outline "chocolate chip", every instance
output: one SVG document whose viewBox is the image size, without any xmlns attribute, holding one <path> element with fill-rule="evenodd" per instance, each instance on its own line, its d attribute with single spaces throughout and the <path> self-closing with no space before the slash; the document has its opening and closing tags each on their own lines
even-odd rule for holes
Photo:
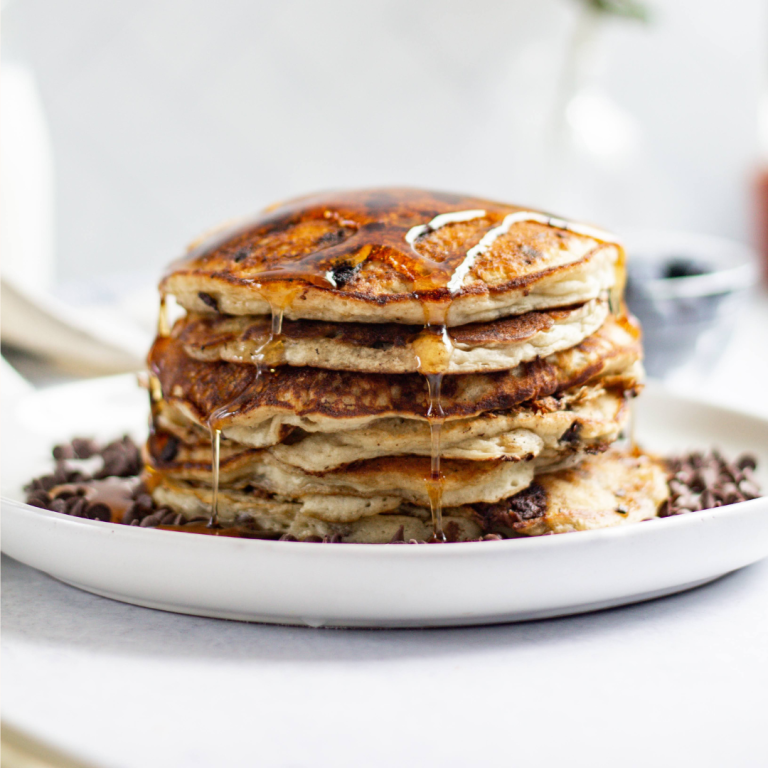
<svg viewBox="0 0 768 768">
<path fill-rule="evenodd" d="M 240 248 L 234 255 L 233 260 L 237 263 L 239 263 L 246 259 L 249 256 L 250 252 L 247 248 Z"/>
<path fill-rule="evenodd" d="M 199 292 L 198 296 L 202 302 L 212 309 L 217 312 L 219 311 L 218 303 L 216 299 L 208 293 L 204 292 Z"/>
<path fill-rule="evenodd" d="M 179 451 L 180 441 L 174 436 L 168 436 L 168 438 L 163 446 L 158 458 L 161 463 L 168 463 L 173 461 L 177 456 Z"/>
<path fill-rule="evenodd" d="M 136 521 L 137 525 L 144 515 L 143 516 L 141 509 L 135 502 L 132 506 L 127 509 L 123 515 L 121 522 L 125 525 L 131 525 Z"/>
<path fill-rule="evenodd" d="M 51 498 L 46 491 L 39 489 L 28 494 L 26 502 L 29 505 L 44 509 L 48 509 L 51 502 Z"/>
<path fill-rule="evenodd" d="M 151 512 L 154 507 L 154 503 L 152 498 L 148 493 L 144 493 L 135 498 L 135 505 L 138 511 L 143 514 Z"/>
<path fill-rule="evenodd" d="M 54 446 L 52 453 L 54 459 L 58 460 L 71 459 L 75 458 L 74 450 L 70 444 L 62 444 Z"/>
<path fill-rule="evenodd" d="M 172 524 L 178 514 L 172 510 L 170 510 L 164 514 L 161 520 L 161 524 L 168 525 Z"/>
<path fill-rule="evenodd" d="M 743 471 L 745 469 L 755 470 L 757 466 L 757 460 L 753 455 L 749 454 L 742 454 L 737 460 L 736 465 L 739 469 Z"/>
<path fill-rule="evenodd" d="M 163 516 L 155 512 L 155 514 L 149 515 L 143 518 L 139 524 L 142 527 L 155 527 L 159 525 Z"/>
<path fill-rule="evenodd" d="M 486 530 L 499 527 L 507 529 L 512 529 L 525 521 L 536 519 L 545 515 L 547 504 L 546 492 L 542 486 L 535 482 L 519 493 L 493 504 L 474 504 L 473 508 L 482 518 Z"/>
<path fill-rule="evenodd" d="M 580 434 L 582 430 L 582 423 L 578 421 L 574 421 L 570 426 L 563 434 L 560 438 L 560 443 L 573 444 L 578 442 L 580 438 Z"/>
<path fill-rule="evenodd" d="M 358 268 L 347 264 L 342 264 L 333 266 L 330 271 L 335 287 L 340 288 L 344 287 L 355 275 Z"/>
<path fill-rule="evenodd" d="M 98 451 L 98 445 L 94 440 L 87 438 L 74 438 L 71 445 L 76 458 L 81 459 L 88 459 L 95 455 Z"/>
<path fill-rule="evenodd" d="M 294 542 L 299 540 L 296 537 L 291 534 L 286 533 L 282 535 L 281 535 L 279 539 L 277 540 L 282 541 L 292 541 Z"/>
<path fill-rule="evenodd" d="M 76 517 L 84 517 L 89 504 L 86 498 L 80 496 L 72 505 L 69 510 L 69 514 Z"/>
<path fill-rule="evenodd" d="M 404 543 L 404 525 L 400 525 L 396 532 L 392 537 L 389 543 Z"/>
<path fill-rule="evenodd" d="M 111 509 L 106 504 L 99 502 L 88 505 L 85 516 L 91 519 L 107 522 L 111 521 Z"/>
<path fill-rule="evenodd" d="M 49 508 L 53 511 L 61 513 L 67 513 L 66 500 L 56 498 L 51 501 Z"/>
</svg>

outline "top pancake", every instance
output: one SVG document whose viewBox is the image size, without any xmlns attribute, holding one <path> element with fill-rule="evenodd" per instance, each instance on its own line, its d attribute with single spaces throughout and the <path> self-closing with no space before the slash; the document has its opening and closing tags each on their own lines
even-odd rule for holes
<svg viewBox="0 0 768 768">
<path fill-rule="evenodd" d="M 189 310 L 237 315 L 260 315 L 282 311 L 287 318 L 350 322 L 463 325 L 544 308 L 569 306 L 593 299 L 616 284 L 620 249 L 608 234 L 514 206 L 466 196 L 413 189 L 376 189 L 320 194 L 273 207 L 250 221 L 221 232 L 193 247 L 186 256 L 173 264 L 160 286 Z M 520 213 L 520 220 L 506 218 Z"/>
</svg>

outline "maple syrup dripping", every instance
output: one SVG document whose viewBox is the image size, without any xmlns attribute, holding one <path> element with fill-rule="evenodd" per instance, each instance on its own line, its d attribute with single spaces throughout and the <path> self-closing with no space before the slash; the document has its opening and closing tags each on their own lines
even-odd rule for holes
<svg viewBox="0 0 768 768">
<path fill-rule="evenodd" d="M 159 306 L 157 330 L 157 335 L 166 339 L 170 334 L 171 330 L 170 325 L 167 297 L 166 292 L 161 292 Z"/>
<path fill-rule="evenodd" d="M 258 385 L 261 377 L 274 359 L 279 358 L 279 347 L 282 343 L 282 328 L 285 309 L 295 297 L 299 287 L 294 286 L 280 293 L 280 303 L 270 304 L 270 331 L 267 339 L 252 355 L 251 359 L 256 368 L 256 376 L 247 387 L 235 396 L 231 401 L 224 404 L 211 413 L 207 420 L 211 438 L 211 457 L 213 488 L 209 523 L 207 527 L 218 527 L 218 507 L 220 464 L 220 446 L 222 430 L 230 418 L 237 412 L 238 408 L 250 399 L 253 388 Z"/>
<path fill-rule="evenodd" d="M 430 474 L 427 480 L 427 489 L 430 505 L 433 527 L 433 541 L 446 541 L 442 519 L 442 500 L 444 484 L 444 477 L 441 471 L 441 432 L 445 418 L 442 406 L 441 393 L 443 374 L 439 373 L 425 374 L 427 380 L 429 395 L 429 406 L 427 414 L 430 429 L 431 447 L 431 453 Z"/>
<path fill-rule="evenodd" d="M 212 426 L 211 432 L 212 462 L 212 497 L 210 515 L 208 523 L 209 528 L 218 528 L 218 505 L 219 487 L 221 430 Z"/>
</svg>

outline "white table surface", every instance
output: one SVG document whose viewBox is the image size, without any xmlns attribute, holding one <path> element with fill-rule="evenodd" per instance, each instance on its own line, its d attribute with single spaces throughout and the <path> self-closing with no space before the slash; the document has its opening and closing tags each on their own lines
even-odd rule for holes
<svg viewBox="0 0 768 768">
<path fill-rule="evenodd" d="M 242 624 L 151 611 L 83 593 L 6 558 L 3 565 L 3 692 L 5 720 L 102 765 L 159 768 L 206 766 L 434 766 L 768 766 L 768 560 L 685 594 L 594 614 L 522 624 L 468 629 L 375 631 L 303 629 Z"/>
<path fill-rule="evenodd" d="M 768 766 L 768 560 L 685 594 L 595 614 L 516 625 L 463 629 L 386 631 L 316 630 L 243 624 L 169 614 L 118 603 L 75 590 L 5 557 L 2 564 L 2 716 L 5 721 L 102 767 L 161 768 L 207 766 L 514 766 Z M 718 400 L 746 406 L 757 382 L 768 381 L 768 299 L 764 294 L 750 311 L 719 368 L 699 392 Z M 768 398 L 753 399 L 754 411 L 768 414 Z"/>
</svg>

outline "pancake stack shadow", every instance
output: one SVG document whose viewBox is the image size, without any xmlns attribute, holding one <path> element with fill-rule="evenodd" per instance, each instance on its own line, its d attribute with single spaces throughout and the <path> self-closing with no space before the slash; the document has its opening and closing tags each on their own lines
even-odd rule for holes
<svg viewBox="0 0 768 768">
<path fill-rule="evenodd" d="M 253 220 L 207 237 L 171 266 L 160 288 L 187 311 L 171 328 L 161 312 L 160 330 L 149 356 L 152 430 L 145 449 L 145 481 L 155 501 L 189 519 L 209 515 L 212 529 L 224 526 L 278 538 L 374 543 L 435 540 L 460 541 L 534 535 L 623 524 L 655 516 L 667 494 L 665 472 L 659 463 L 635 449 L 611 447 L 630 422 L 630 401 L 642 388 L 640 329 L 623 311 L 623 252 L 611 236 L 593 228 L 491 201 L 413 189 L 385 189 L 317 195 L 274 207 Z"/>
</svg>

